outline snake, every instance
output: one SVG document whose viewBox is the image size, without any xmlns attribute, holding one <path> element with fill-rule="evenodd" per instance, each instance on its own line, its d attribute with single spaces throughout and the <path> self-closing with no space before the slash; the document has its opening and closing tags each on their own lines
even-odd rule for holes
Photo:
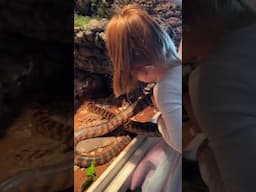
<svg viewBox="0 0 256 192">
<path fill-rule="evenodd" d="M 152 136 L 152 137 L 156 136 L 156 137 L 160 136 L 160 133 L 158 129 L 157 124 L 149 122 L 141 122 L 129 120 L 127 122 L 123 124 L 123 127 L 125 131 L 136 134 L 148 136 Z M 87 103 L 86 106 L 87 110 L 100 116 L 108 120 L 109 120 L 115 117 L 117 115 L 107 110 L 92 103 Z"/>
<path fill-rule="evenodd" d="M 51 165 L 43 166 L 45 167 L 33 168 L 22 171 L 0 183 L 0 192 L 20 192 L 35 191 L 40 192 L 65 190 L 73 185 L 73 167 L 74 163 L 73 152 L 71 149 L 67 154 L 67 158 L 60 162 L 55 163 Z M 37 108 L 33 108 L 33 114 L 32 119 L 35 125 L 36 131 L 43 135 L 59 141 L 63 143 L 67 144 L 68 148 L 73 148 L 73 127 L 65 124 L 52 118 L 48 111 Z"/>
<path fill-rule="evenodd" d="M 74 133 L 74 144 L 75 148 L 74 153 L 75 153 L 74 160 L 75 165 L 82 167 L 88 167 L 92 161 L 97 165 L 104 164 L 110 160 L 119 153 L 123 148 L 127 146 L 131 139 L 128 135 L 120 136 L 121 137 L 120 141 L 109 150 L 95 155 L 88 155 L 84 156 L 76 150 L 76 146 L 80 141 L 101 136 L 111 132 L 118 128 L 119 126 L 124 125 L 124 130 L 130 132 L 138 134 L 145 134 L 148 136 L 160 136 L 156 125 L 152 123 L 142 123 L 134 121 L 128 120 L 133 116 L 140 112 L 148 106 L 148 100 L 149 96 L 144 96 L 136 101 L 132 104 L 128 106 L 125 110 L 121 112 L 117 115 L 95 105 L 91 103 L 87 104 L 87 110 L 91 112 L 99 115 L 108 120 L 100 124 L 87 127 L 80 127 L 80 129 Z"/>
<path fill-rule="evenodd" d="M 73 127 L 71 126 L 51 118 L 49 113 L 45 110 L 39 109 L 35 109 L 33 115 L 33 119 L 36 130 L 36 131 L 42 135 L 43 135 L 66 144 L 71 148 L 73 148 L 73 144 L 74 144 L 73 140 L 73 136 L 74 132 L 73 131 Z"/>
</svg>

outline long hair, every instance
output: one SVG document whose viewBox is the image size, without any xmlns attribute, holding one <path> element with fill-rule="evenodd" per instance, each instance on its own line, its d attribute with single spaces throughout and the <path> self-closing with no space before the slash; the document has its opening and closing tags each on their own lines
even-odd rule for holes
<svg viewBox="0 0 256 192">
<path fill-rule="evenodd" d="M 106 46 L 114 69 L 113 80 L 114 95 L 118 96 L 122 94 L 128 93 L 136 87 L 137 80 L 135 75 L 136 67 L 150 65 L 179 65 L 181 62 L 176 51 L 176 47 L 170 37 L 145 11 L 134 5 L 127 5 L 118 13 L 112 17 L 106 29 Z"/>
</svg>

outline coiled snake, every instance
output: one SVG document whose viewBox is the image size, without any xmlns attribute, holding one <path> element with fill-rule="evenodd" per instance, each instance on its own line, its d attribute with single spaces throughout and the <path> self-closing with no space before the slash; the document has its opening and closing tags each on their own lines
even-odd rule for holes
<svg viewBox="0 0 256 192">
<path fill-rule="evenodd" d="M 115 145 L 113 145 L 111 149 L 107 151 L 101 153 L 90 155 L 83 156 L 80 152 L 77 151 L 76 147 L 80 141 L 85 140 L 96 137 L 102 136 L 108 133 L 113 131 L 122 125 L 125 131 L 138 134 L 144 134 L 148 136 L 160 136 L 160 133 L 158 132 L 157 125 L 152 123 L 142 123 L 134 121 L 131 121 L 128 119 L 135 115 L 144 109 L 148 106 L 148 102 L 149 96 L 146 95 L 129 106 L 128 105 L 127 109 L 116 115 L 102 108 L 98 107 L 93 104 L 89 103 L 87 105 L 87 110 L 91 112 L 99 115 L 108 120 L 108 121 L 100 124 L 88 127 L 81 127 L 77 132 L 76 130 L 74 136 L 75 154 L 74 161 L 75 165 L 82 167 L 86 167 L 93 161 L 97 165 L 103 164 L 109 161 L 115 156 L 130 142 L 131 138 L 127 135 L 123 136 L 119 136 L 119 142 Z"/>
</svg>

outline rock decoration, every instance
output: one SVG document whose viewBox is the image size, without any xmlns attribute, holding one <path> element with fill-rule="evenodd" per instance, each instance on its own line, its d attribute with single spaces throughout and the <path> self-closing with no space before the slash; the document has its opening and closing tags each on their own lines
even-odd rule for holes
<svg viewBox="0 0 256 192">
<path fill-rule="evenodd" d="M 0 3 L 0 31 L 15 32 L 27 37 L 50 41 L 51 40 L 62 42 L 67 42 L 71 43 L 73 40 L 72 36 L 73 30 L 71 26 L 73 26 L 73 1 L 46 0 L 26 0 L 22 1 L 18 0 L 2 0 Z M 64 33 L 60 33 L 61 31 L 65 31 Z"/>
<path fill-rule="evenodd" d="M 73 100 L 73 76 L 70 75 L 73 69 L 73 5 L 74 1 L 42 0 L 26 0 L 22 1 L 18 0 L 1 0 L 0 3 L 0 64 L 0 126 L 1 124 L 0 137 L 6 130 L 22 109 L 26 107 L 35 101 L 42 100 L 59 100 L 71 96 Z"/>
<path fill-rule="evenodd" d="M 107 19 L 95 20 L 97 19 L 92 19 L 89 23 L 88 25 L 83 28 L 75 28 L 74 46 L 74 50 L 75 68 L 89 72 L 101 74 L 111 74 L 112 72 L 112 66 L 108 57 L 104 42 L 105 36 L 104 31 L 108 21 Z"/>
<path fill-rule="evenodd" d="M 131 2 L 137 4 L 148 12 L 163 28 L 170 36 L 173 40 L 177 48 L 178 49 L 182 34 L 182 8 L 169 0 L 131 0 Z"/>
<path fill-rule="evenodd" d="M 76 0 L 74 1 L 75 5 L 75 10 L 74 10 L 76 14 L 85 15 L 90 15 L 90 17 L 92 13 L 91 10 L 91 0 Z"/>
<path fill-rule="evenodd" d="M 104 38 L 104 31 L 109 20 L 104 18 L 100 20 L 98 19 L 92 19 L 86 27 L 75 28 L 75 35 L 74 39 L 75 43 L 74 51 L 75 59 L 75 68 L 94 73 L 105 74 L 112 74 L 112 66 L 110 61 L 105 47 Z M 118 10 L 128 3 L 137 3 L 141 7 L 147 11 L 167 32 L 172 38 L 178 50 L 178 47 L 181 39 L 182 29 L 182 15 L 181 8 L 174 3 L 167 0 L 114 0 L 113 7 Z M 85 0 L 84 2 L 89 2 Z"/>
<path fill-rule="evenodd" d="M 127 4 L 130 3 L 130 0 L 75 0 L 75 13 L 81 15 L 85 15 L 94 17 L 107 18 L 109 19 L 112 15 L 122 7 Z"/>
<path fill-rule="evenodd" d="M 110 82 L 108 78 L 103 75 L 95 74 L 75 69 L 74 74 L 74 105 L 76 110 L 80 104 L 85 100 L 92 100 L 105 97 L 109 95 L 111 93 L 110 86 Z"/>
</svg>

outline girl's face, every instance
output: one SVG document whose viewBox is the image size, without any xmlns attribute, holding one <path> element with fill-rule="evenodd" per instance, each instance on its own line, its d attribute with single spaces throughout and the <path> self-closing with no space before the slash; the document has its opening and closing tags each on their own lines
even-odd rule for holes
<svg viewBox="0 0 256 192">
<path fill-rule="evenodd" d="M 141 69 L 136 71 L 136 76 L 137 80 L 141 81 L 142 82 L 147 83 L 156 82 L 158 79 L 159 73 L 156 67 L 154 66 L 146 66 L 142 68 Z"/>
</svg>

